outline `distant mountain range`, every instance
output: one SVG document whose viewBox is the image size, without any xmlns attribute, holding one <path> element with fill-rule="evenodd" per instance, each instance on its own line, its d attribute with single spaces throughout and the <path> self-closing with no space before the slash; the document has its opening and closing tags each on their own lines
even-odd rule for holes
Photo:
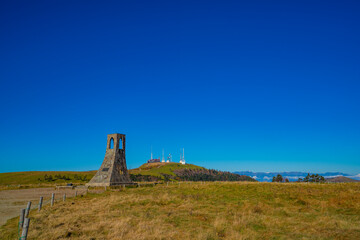
<svg viewBox="0 0 360 240">
<path fill-rule="evenodd" d="M 241 171 L 237 171 L 233 173 L 249 176 L 260 182 L 271 182 L 273 177 L 279 175 L 277 174 L 281 174 L 284 178 L 288 178 L 290 182 L 291 181 L 295 181 L 299 179 L 297 178 L 302 178 L 306 177 L 308 173 L 306 172 L 261 172 Z M 333 178 L 341 176 L 345 176 L 352 179 L 359 180 L 360 180 L 360 174 L 354 175 L 352 175 L 340 172 L 327 172 L 325 173 L 310 173 L 310 175 L 313 174 L 318 174 L 325 177 L 326 178 Z"/>
</svg>

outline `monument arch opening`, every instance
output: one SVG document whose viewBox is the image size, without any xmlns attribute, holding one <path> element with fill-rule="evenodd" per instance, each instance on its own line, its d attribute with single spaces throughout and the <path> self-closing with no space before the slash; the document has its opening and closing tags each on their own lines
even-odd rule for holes
<svg viewBox="0 0 360 240">
<path fill-rule="evenodd" d="M 109 149 L 113 149 L 114 147 L 114 139 L 112 138 L 111 137 L 109 145 Z"/>
</svg>

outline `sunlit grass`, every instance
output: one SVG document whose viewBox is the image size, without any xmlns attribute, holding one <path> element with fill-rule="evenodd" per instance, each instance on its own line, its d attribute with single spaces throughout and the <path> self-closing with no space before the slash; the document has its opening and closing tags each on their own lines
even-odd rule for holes
<svg viewBox="0 0 360 240">
<path fill-rule="evenodd" d="M 18 189 L 25 188 L 44 187 L 48 187 L 61 184 L 64 184 L 68 182 L 84 184 L 90 180 L 97 171 L 82 171 L 84 172 L 78 171 L 28 171 L 26 172 L 18 172 L 0 173 L 0 190 Z M 44 178 L 45 175 L 55 177 L 55 175 L 59 175 L 68 177 L 72 180 L 57 179 L 56 181 L 46 181 Z M 82 178 L 86 177 L 87 181 L 83 181 L 75 179 L 75 175 Z"/>
<path fill-rule="evenodd" d="M 32 212 L 29 235 L 29 239 L 61 239 L 65 238 L 78 239 L 253 239 L 360 239 L 360 184 L 353 183 L 345 184 L 307 184 L 243 183 L 181 183 L 159 185 L 152 187 L 131 188 L 124 191 L 111 190 L 101 194 L 93 194 L 75 199 L 68 199 L 66 203 L 59 203 L 53 208 L 46 206 L 41 213 Z M 11 219 L 1 230 L 2 239 L 15 239 L 17 232 L 17 219 Z"/>
</svg>

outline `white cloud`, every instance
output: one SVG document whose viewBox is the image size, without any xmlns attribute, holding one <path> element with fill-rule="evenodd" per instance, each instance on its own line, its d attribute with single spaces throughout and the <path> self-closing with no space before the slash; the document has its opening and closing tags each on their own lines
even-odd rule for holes
<svg viewBox="0 0 360 240">
<path fill-rule="evenodd" d="M 298 180 L 296 179 L 300 178 L 305 178 L 302 176 L 283 176 L 283 178 L 294 179 Z"/>
<path fill-rule="evenodd" d="M 342 176 L 344 175 L 336 175 L 332 176 L 327 176 L 324 178 L 333 178 Z"/>
<path fill-rule="evenodd" d="M 347 177 L 359 180 L 360 178 L 360 174 L 356 174 L 358 175 L 351 176 L 347 176 Z"/>
</svg>

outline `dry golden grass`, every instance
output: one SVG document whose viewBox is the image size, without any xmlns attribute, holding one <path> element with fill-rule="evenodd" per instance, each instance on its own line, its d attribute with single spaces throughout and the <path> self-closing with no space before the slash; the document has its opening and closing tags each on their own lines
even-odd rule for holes
<svg viewBox="0 0 360 240">
<path fill-rule="evenodd" d="M 341 184 L 310 184 L 242 183 L 230 183 L 205 183 L 179 184 L 159 185 L 152 187 L 131 188 L 124 191 L 111 190 L 101 194 L 93 194 L 75 199 L 69 199 L 64 203 L 60 203 L 53 207 L 46 206 L 41 213 L 31 212 L 29 239 L 137 239 L 269 239 L 360 239 L 360 184 L 355 183 Z M 17 219 L 11 219 L 0 231 L 1 239 L 15 239 L 17 235 Z"/>
</svg>

